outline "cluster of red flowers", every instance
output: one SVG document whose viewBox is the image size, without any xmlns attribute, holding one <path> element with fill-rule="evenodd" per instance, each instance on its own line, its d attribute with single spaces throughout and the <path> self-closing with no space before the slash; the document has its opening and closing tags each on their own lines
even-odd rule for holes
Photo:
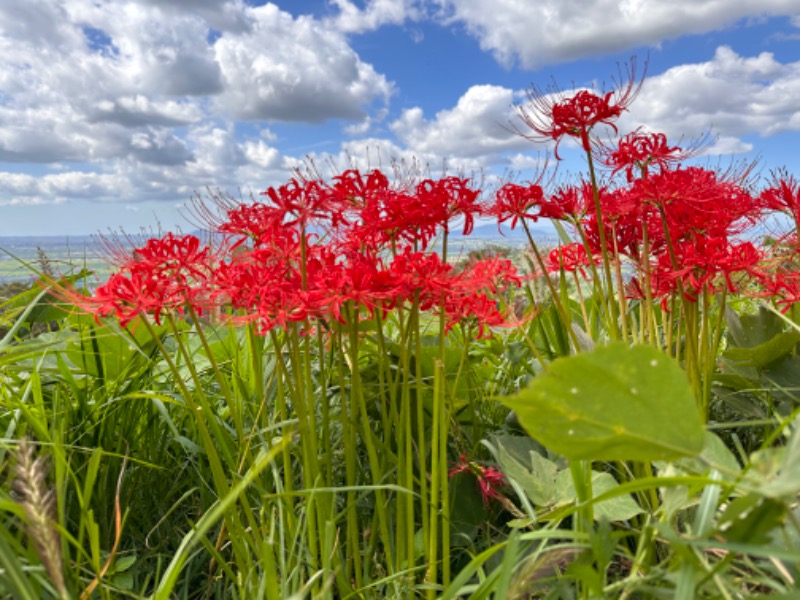
<svg viewBox="0 0 800 600">
<path fill-rule="evenodd" d="M 463 473 L 468 473 L 472 475 L 476 478 L 484 506 L 488 506 L 492 500 L 501 500 L 505 497 L 502 491 L 506 484 L 506 479 L 502 472 L 494 467 L 486 467 L 471 459 L 464 455 L 460 455 L 458 463 L 452 466 L 449 472 L 449 477 Z"/>
<path fill-rule="evenodd" d="M 800 268 L 795 267 L 796 260 L 786 262 L 786 255 L 770 269 L 765 261 L 765 252 L 748 239 L 746 234 L 771 210 L 786 214 L 800 227 L 800 185 L 791 177 L 779 174 L 771 187 L 755 195 L 747 184 L 748 170 L 721 172 L 682 163 L 702 150 L 699 144 L 686 149 L 669 144 L 665 135 L 639 129 L 622 137 L 612 145 L 592 139 L 592 130 L 601 124 L 616 130 L 615 123 L 639 91 L 631 68 L 629 81 L 615 92 L 604 93 L 582 90 L 569 96 L 559 92 L 545 94 L 534 88 L 527 104 L 518 108 L 518 115 L 533 134 L 526 137 L 559 143 L 566 137 L 576 139 L 591 159 L 610 169 L 608 180 L 602 184 L 580 182 L 548 194 L 537 184 L 522 186 L 509 184 L 501 188 L 490 211 L 501 223 L 509 220 L 512 229 L 520 222 L 546 218 L 564 221 L 573 227 L 581 241 L 553 250 L 545 266 L 551 271 L 582 271 L 602 256 L 626 259 L 636 271 L 626 288 L 632 296 L 643 296 L 644 280 L 648 281 L 652 297 L 664 300 L 677 292 L 690 300 L 697 300 L 704 291 L 740 291 L 745 281 L 758 281 L 771 296 L 800 298 Z M 616 174 L 625 174 L 625 182 L 616 183 Z"/>
<path fill-rule="evenodd" d="M 117 256 L 119 270 L 90 297 L 76 299 L 99 317 L 114 314 L 124 326 L 140 314 L 151 314 L 157 322 L 165 311 L 230 314 L 238 320 L 254 322 L 260 334 L 293 323 L 336 320 L 346 322 L 414 303 L 422 310 L 444 315 L 447 330 L 458 324 L 470 325 L 479 337 L 508 322 L 508 317 L 498 298 L 509 286 L 518 286 L 522 280 L 509 260 L 497 258 L 474 261 L 459 267 L 442 261 L 432 248 L 434 240 L 458 221 L 465 235 L 472 231 L 475 218 L 483 213 L 479 191 L 462 178 L 426 179 L 407 189 L 393 188 L 384 174 L 376 170 L 366 174 L 350 169 L 331 181 L 296 179 L 263 192 L 263 201 L 229 207 L 215 225 L 217 246 L 215 252 L 194 236 L 166 235 L 132 251 L 128 259 Z"/>
</svg>

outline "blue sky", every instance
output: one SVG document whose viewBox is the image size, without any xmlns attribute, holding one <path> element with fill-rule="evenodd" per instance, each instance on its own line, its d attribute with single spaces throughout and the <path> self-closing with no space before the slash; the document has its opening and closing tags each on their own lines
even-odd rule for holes
<svg viewBox="0 0 800 600">
<path fill-rule="evenodd" d="M 350 166 L 387 167 L 394 161 L 427 165 L 432 173 L 482 173 L 487 181 L 511 170 L 521 180 L 535 176 L 538 163 L 552 150 L 509 133 L 514 104 L 522 102 L 531 83 L 544 88 L 554 79 L 562 88 L 601 86 L 617 73 L 617 64 L 634 57 L 649 64 L 640 96 L 620 123 L 620 133 L 642 125 L 667 134 L 673 142 L 711 132 L 716 136 L 705 160 L 760 160 L 762 173 L 783 166 L 800 173 L 800 0 L 592 0 L 287 0 L 269 3 L 226 0 L 28 0 L 0 3 L 0 236 L 84 234 L 113 230 L 194 228 L 185 216 L 187 201 L 210 188 L 245 195 L 288 180 L 292 170 L 310 159 L 325 173 Z M 579 152 L 564 144 L 562 173 L 580 169 Z"/>
</svg>

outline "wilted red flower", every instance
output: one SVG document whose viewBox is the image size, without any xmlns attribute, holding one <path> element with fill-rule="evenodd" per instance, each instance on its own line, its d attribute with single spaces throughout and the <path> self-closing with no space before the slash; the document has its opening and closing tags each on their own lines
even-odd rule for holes
<svg viewBox="0 0 800 600">
<path fill-rule="evenodd" d="M 493 467 L 485 467 L 461 454 L 458 462 L 449 470 L 449 476 L 452 477 L 457 474 L 464 473 L 472 474 L 478 481 L 480 491 L 485 507 L 493 499 L 503 498 L 502 489 L 505 485 L 505 477 L 500 471 Z"/>
<path fill-rule="evenodd" d="M 635 99 L 643 82 L 643 78 L 637 82 L 636 77 L 636 64 L 634 59 L 626 67 L 626 73 L 620 72 L 619 86 L 616 90 L 599 94 L 588 90 L 581 90 L 573 94 L 567 94 L 557 88 L 544 91 L 534 86 L 529 90 L 527 104 L 516 106 L 516 113 L 525 126 L 534 132 L 533 136 L 517 130 L 519 134 L 535 142 L 556 141 L 555 155 L 558 159 L 558 146 L 565 135 L 581 140 L 581 145 L 587 153 L 591 148 L 589 134 L 596 125 L 605 124 L 616 130 L 615 122 Z"/>
</svg>

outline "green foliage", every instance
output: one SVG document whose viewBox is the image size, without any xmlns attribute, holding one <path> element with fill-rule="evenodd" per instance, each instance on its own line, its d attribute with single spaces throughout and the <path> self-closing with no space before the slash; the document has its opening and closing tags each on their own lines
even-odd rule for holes
<svg viewBox="0 0 800 600">
<path fill-rule="evenodd" d="M 0 488 L 0 598 L 59 598 L 59 585 L 49 570 L 54 556 L 41 553 L 32 534 L 31 498 L 15 492 L 21 440 L 32 440 L 38 457 L 37 488 L 56 499 L 53 516 L 39 523 L 56 533 L 67 597 L 126 598 L 328 598 L 733 597 L 792 594 L 798 579 L 800 426 L 789 389 L 780 384 L 795 376 L 796 330 L 771 310 L 743 316 L 728 310 L 726 342 L 714 380 L 715 398 L 733 418 L 704 430 L 694 391 L 678 361 L 656 348 L 619 342 L 593 345 L 599 329 L 581 335 L 578 354 L 561 314 L 550 304 L 526 325 L 488 339 L 473 339 L 468 329 L 454 331 L 443 343 L 434 321 L 414 329 L 414 313 L 333 330 L 331 345 L 292 332 L 265 338 L 245 329 L 171 317 L 160 325 L 140 319 L 124 330 L 63 307 L 43 308 L 54 300 L 46 290 L 28 291 L 8 302 L 9 329 L 0 345 L 0 464 L 6 484 Z M 496 464 L 506 478 L 497 497 L 483 497 L 483 469 Z M 57 329 L 29 335 L 38 319 L 57 320 Z M 447 471 L 464 454 L 472 467 L 448 477 Z M 438 564 L 438 585 L 428 582 L 432 559 Z M 755 449 L 737 443 L 756 430 Z M 430 445 L 434 430 L 445 437 L 443 446 Z M 578 304 L 565 302 L 571 319 L 579 316 Z"/>
<path fill-rule="evenodd" d="M 629 347 L 622 343 L 614 343 L 592 351 L 553 361 L 545 372 L 534 380 L 528 388 L 513 396 L 501 399 L 503 403 L 516 412 L 520 422 L 532 437 L 553 451 L 571 459 L 620 460 L 658 460 L 697 455 L 703 447 L 703 428 L 692 391 L 683 372 L 675 361 L 656 349 L 643 346 Z"/>
</svg>

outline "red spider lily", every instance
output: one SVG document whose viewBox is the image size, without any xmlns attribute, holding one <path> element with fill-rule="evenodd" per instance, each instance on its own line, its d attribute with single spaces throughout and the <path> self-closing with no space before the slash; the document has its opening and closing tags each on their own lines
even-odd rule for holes
<svg viewBox="0 0 800 600">
<path fill-rule="evenodd" d="M 142 272 L 114 273 L 105 284 L 97 288 L 90 297 L 77 296 L 68 298 L 78 306 L 94 315 L 98 319 L 113 314 L 118 320 L 121 326 L 125 327 L 138 316 L 148 314 L 153 314 L 158 324 L 160 315 L 169 303 L 165 298 L 154 293 L 151 282 Z"/>
<path fill-rule="evenodd" d="M 712 237 L 684 241 L 675 245 L 673 255 L 664 252 L 659 256 L 653 272 L 655 297 L 669 295 L 678 289 L 677 282 L 680 281 L 685 298 L 695 302 L 705 289 L 714 293 L 724 286 L 730 292 L 735 292 L 737 287 L 734 281 L 734 274 L 757 275 L 757 266 L 763 256 L 750 241 L 732 245 L 726 238 Z"/>
<path fill-rule="evenodd" d="M 668 146 L 666 134 L 661 133 L 645 133 L 638 129 L 620 138 L 616 148 L 601 147 L 601 162 L 612 169 L 612 176 L 621 170 L 625 171 L 627 182 L 632 182 L 634 178 L 634 169 L 638 169 L 643 178 L 647 177 L 650 165 L 657 165 L 662 172 L 671 164 L 676 164 L 686 159 L 692 153 L 684 153 L 679 146 Z"/>
<path fill-rule="evenodd" d="M 213 271 L 213 258 L 209 248 L 201 245 L 200 240 L 194 236 L 178 236 L 168 232 L 164 237 L 148 240 L 145 245 L 132 251 L 130 260 L 124 265 L 90 296 L 84 296 L 74 290 L 64 290 L 64 297 L 99 318 L 113 313 L 124 327 L 139 315 L 150 314 L 159 324 L 161 313 L 171 310 L 182 312 L 188 307 L 197 314 L 205 313 L 211 302 L 211 290 Z"/>
<path fill-rule="evenodd" d="M 654 252 L 666 244 L 699 237 L 718 237 L 725 238 L 742 233 L 757 220 L 761 212 L 761 203 L 735 182 L 720 177 L 713 171 L 698 166 L 652 173 L 647 179 L 637 179 L 625 193 L 628 211 L 642 215 L 641 220 L 647 220 Z M 664 224 L 651 225 L 650 220 L 655 214 L 662 215 L 671 240 L 666 239 Z"/>
<path fill-rule="evenodd" d="M 525 126 L 534 132 L 534 136 L 517 131 L 526 138 L 537 142 L 556 141 L 555 155 L 559 160 L 558 147 L 564 136 L 578 138 L 585 152 L 590 152 L 591 148 L 589 135 L 593 128 L 600 124 L 608 125 L 616 132 L 615 122 L 635 99 L 643 82 L 643 78 L 636 82 L 636 61 L 631 61 L 621 79 L 627 81 L 614 91 L 600 94 L 587 90 L 581 90 L 569 96 L 560 90 L 549 90 L 545 92 L 534 86 L 528 91 L 528 104 L 516 106 L 516 113 Z"/>
<path fill-rule="evenodd" d="M 442 262 L 438 254 L 428 254 L 421 252 L 414 252 L 407 248 L 396 256 L 389 269 L 391 275 L 397 283 L 397 299 L 403 301 L 418 301 L 420 310 L 425 311 L 442 304 L 443 300 L 453 287 L 456 277 L 452 266 Z"/>
<path fill-rule="evenodd" d="M 627 195 L 627 190 L 611 190 L 604 186 L 597 189 L 600 204 L 603 217 L 604 235 L 606 246 L 605 251 L 614 257 L 618 254 L 627 255 L 638 261 L 639 253 L 639 247 L 642 242 L 642 235 L 645 212 L 641 203 L 632 201 Z M 595 211 L 591 211 L 585 214 L 578 225 L 584 233 L 591 255 L 601 256 L 604 250 L 602 246 L 598 219 Z M 594 193 L 590 186 L 583 186 L 582 193 L 585 201 L 592 201 L 589 195 Z"/>
<path fill-rule="evenodd" d="M 234 257 L 231 262 L 221 264 L 216 271 L 216 294 L 225 300 L 235 310 L 244 312 L 234 319 L 243 322 L 255 322 L 259 333 L 263 335 L 275 327 L 285 327 L 290 323 L 304 321 L 310 314 L 307 293 L 303 291 L 302 278 L 298 270 L 284 261 L 270 259 L 268 251 L 262 249 Z"/>
<path fill-rule="evenodd" d="M 513 264 L 510 260 L 496 257 L 468 262 L 465 269 L 461 272 L 458 285 L 466 290 L 476 291 L 483 290 L 495 294 L 502 293 L 512 285 L 519 287 L 522 282 L 522 278 Z"/>
<path fill-rule="evenodd" d="M 800 245 L 798 241 L 797 232 L 782 236 L 771 243 L 769 253 L 759 266 L 759 270 L 754 273 L 764 291 L 754 293 L 755 296 L 772 298 L 782 312 L 786 312 L 800 300 Z"/>
<path fill-rule="evenodd" d="M 332 190 L 342 203 L 349 204 L 356 208 L 361 208 L 370 201 L 392 192 L 388 178 L 379 170 L 373 170 L 365 178 L 358 170 L 352 169 L 344 172 L 340 175 L 333 177 L 334 182 Z"/>
<path fill-rule="evenodd" d="M 769 210 L 781 212 L 791 217 L 795 224 L 800 224 L 800 185 L 794 177 L 785 173 L 779 173 L 773 176 L 774 181 L 772 186 L 762 191 L 759 198 L 764 207 Z"/>
<path fill-rule="evenodd" d="M 239 245 L 249 238 L 256 240 L 266 233 L 274 231 L 282 225 L 282 216 L 271 207 L 262 203 L 255 203 L 251 204 L 244 204 L 228 211 L 226 216 L 226 220 L 218 225 L 218 232 L 243 237 L 234 244 Z"/>
<path fill-rule="evenodd" d="M 546 262 L 546 266 L 549 272 L 559 272 L 563 270 L 567 272 L 579 272 L 584 278 L 588 278 L 585 268 L 591 265 L 594 260 L 596 265 L 596 260 L 593 256 L 590 260 L 584 245 L 576 242 L 553 249 L 548 255 Z"/>
<path fill-rule="evenodd" d="M 449 333 L 455 325 L 465 325 L 471 327 L 477 339 L 491 337 L 493 327 L 512 327 L 514 323 L 509 322 L 508 316 L 499 310 L 497 301 L 483 293 L 465 292 L 455 292 L 444 297 L 445 333 Z"/>
<path fill-rule="evenodd" d="M 503 498 L 502 490 L 506 482 L 505 477 L 500 471 L 493 467 L 485 467 L 474 461 L 462 454 L 459 458 L 459 462 L 452 467 L 449 472 L 450 477 L 462 473 L 471 473 L 477 480 L 484 505 L 488 506 L 491 500 Z"/>
<path fill-rule="evenodd" d="M 448 231 L 448 224 L 451 219 L 461 216 L 464 220 L 463 235 L 469 235 L 474 227 L 474 217 L 481 215 L 481 207 L 477 200 L 481 191 L 469 187 L 467 179 L 455 177 L 446 177 L 435 181 L 427 179 L 418 184 L 416 190 L 416 196 L 421 202 L 433 214 L 441 214 L 443 230 Z"/>
<path fill-rule="evenodd" d="M 388 246 L 394 247 L 400 244 L 407 244 L 419 249 L 425 249 L 452 217 L 462 213 L 465 217 L 465 224 L 471 223 L 473 219 L 468 192 L 474 192 L 466 187 L 466 180 L 447 178 L 438 181 L 426 180 L 418 185 L 415 192 L 392 188 L 385 175 L 379 171 L 372 171 L 366 178 L 357 170 L 350 170 L 334 178 L 333 193 L 347 215 L 338 231 L 329 231 L 330 236 L 336 238 L 344 250 L 377 254 Z"/>
<path fill-rule="evenodd" d="M 368 316 L 373 316 L 376 310 L 384 313 L 395 305 L 402 290 L 403 282 L 398 280 L 394 273 L 384 268 L 380 260 L 354 254 L 345 262 L 330 262 L 319 274 L 314 284 L 321 302 L 333 318 L 343 323 L 347 322 L 341 311 L 347 305 L 351 304 L 358 308 L 365 308 Z"/>
<path fill-rule="evenodd" d="M 506 183 L 496 192 L 494 203 L 488 208 L 487 213 L 497 218 L 500 225 L 511 218 L 510 229 L 514 229 L 520 219 L 530 219 L 536 223 L 540 215 L 541 206 L 544 201 L 544 193 L 542 188 L 538 185 L 523 186 L 511 183 Z"/>
<path fill-rule="evenodd" d="M 288 226 L 298 225 L 300 229 L 305 231 L 311 223 L 331 220 L 335 227 L 342 214 L 335 202 L 338 197 L 333 193 L 328 185 L 320 181 L 313 180 L 303 181 L 293 179 L 288 183 L 277 188 L 271 187 L 260 193 L 271 201 L 276 223 Z"/>
<path fill-rule="evenodd" d="M 556 192 L 551 195 L 549 201 L 545 202 L 540 216 L 558 220 L 568 220 L 576 221 L 589 212 L 593 202 L 593 190 L 590 182 L 581 182 L 580 184 L 561 187 Z"/>
</svg>

